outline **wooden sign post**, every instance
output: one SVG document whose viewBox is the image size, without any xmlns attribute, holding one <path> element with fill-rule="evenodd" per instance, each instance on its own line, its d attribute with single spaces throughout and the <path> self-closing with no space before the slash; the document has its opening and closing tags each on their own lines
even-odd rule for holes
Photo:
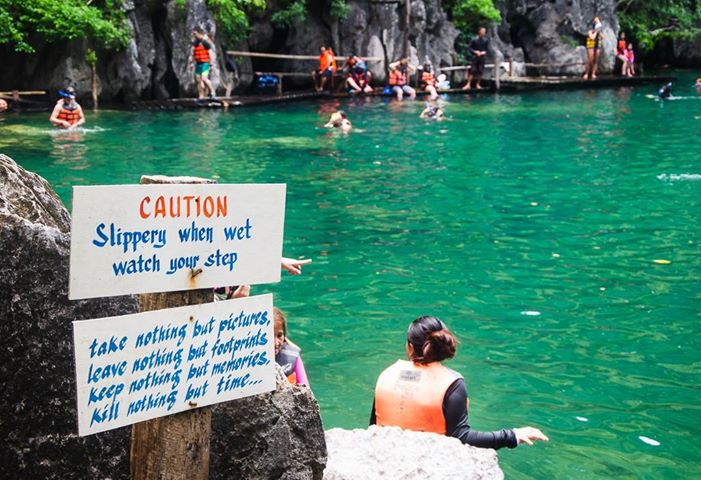
<svg viewBox="0 0 701 480">
<path fill-rule="evenodd" d="M 175 479 L 207 480 L 209 476 L 209 466 L 211 423 L 211 407 L 203 407 L 133 425 L 130 453 L 130 474 L 132 480 Z M 139 312 L 159 310 L 174 307 L 212 302 L 213 294 L 211 288 L 192 291 L 146 294 L 139 295 Z M 212 180 L 192 177 L 141 176 L 141 184 L 201 183 L 211 184 L 216 182 Z M 196 282 L 196 271 L 191 271 L 191 276 Z"/>
<path fill-rule="evenodd" d="M 74 322 L 79 435 L 87 435 L 133 424 L 130 456 L 132 480 L 180 479 L 204 480 L 208 479 L 212 404 L 269 391 L 275 389 L 272 294 L 214 303 L 212 287 L 238 284 L 279 282 L 284 214 L 285 185 L 202 185 L 216 182 L 196 177 L 142 177 L 141 186 L 74 187 L 69 299 L 139 293 L 139 314 Z M 182 209 L 177 205 L 180 197 L 188 201 Z"/>
</svg>

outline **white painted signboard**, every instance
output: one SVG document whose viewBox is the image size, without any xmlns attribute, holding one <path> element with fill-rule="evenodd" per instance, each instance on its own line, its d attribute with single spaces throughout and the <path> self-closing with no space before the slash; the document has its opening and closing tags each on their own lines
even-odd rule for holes
<svg viewBox="0 0 701 480">
<path fill-rule="evenodd" d="M 77 385 L 79 434 L 83 436 L 187 410 L 273 390 L 275 386 L 273 311 L 272 294 L 121 316 L 73 322 Z"/>
<path fill-rule="evenodd" d="M 282 184 L 157 184 L 153 185 L 133 185 L 73 187 L 73 198 L 69 298 L 75 299 L 138 293 L 177 291 L 230 285 L 272 283 L 280 280 L 286 185 Z"/>
</svg>

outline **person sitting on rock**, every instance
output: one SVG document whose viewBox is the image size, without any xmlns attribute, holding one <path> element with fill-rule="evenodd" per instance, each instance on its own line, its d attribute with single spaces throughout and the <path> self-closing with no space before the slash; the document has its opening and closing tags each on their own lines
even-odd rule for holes
<svg viewBox="0 0 701 480">
<path fill-rule="evenodd" d="M 427 57 L 422 69 L 421 81 L 421 85 L 425 92 L 429 93 L 430 99 L 434 100 L 438 98 L 437 87 L 437 81 L 433 67 L 431 62 Z"/>
<path fill-rule="evenodd" d="M 399 360 L 383 371 L 377 381 L 370 423 L 382 426 L 396 426 L 407 430 L 432 432 L 457 438 L 464 443 L 478 447 L 498 449 L 504 447 L 513 448 L 523 443 L 532 445 L 535 440 L 549 441 L 539 429 L 531 427 L 508 429 L 491 432 L 480 432 L 470 429 L 468 413 L 469 402 L 463 377 L 457 372 L 442 365 L 442 361 L 454 357 L 456 350 L 456 338 L 438 318 L 430 316 L 422 316 L 413 321 L 408 328 L 406 349 L 409 361 Z"/>
<path fill-rule="evenodd" d="M 393 93 L 395 93 L 398 100 L 402 100 L 405 93 L 413 100 L 416 96 L 416 90 L 408 85 L 408 78 L 410 74 L 416 71 L 416 67 L 409 63 L 408 58 L 403 58 L 398 61 L 394 62 L 389 65 L 389 85 Z"/>
<path fill-rule="evenodd" d="M 62 98 L 56 103 L 49 120 L 55 126 L 64 129 L 73 129 L 85 124 L 85 118 L 81 107 L 75 99 L 76 96 L 73 87 L 66 88 L 58 93 Z"/>
<path fill-rule="evenodd" d="M 274 340 L 275 360 L 277 364 L 281 366 L 290 383 L 309 387 L 309 383 L 301 356 L 301 349 L 287 338 L 287 325 L 286 318 L 282 311 L 274 306 Z"/>
</svg>

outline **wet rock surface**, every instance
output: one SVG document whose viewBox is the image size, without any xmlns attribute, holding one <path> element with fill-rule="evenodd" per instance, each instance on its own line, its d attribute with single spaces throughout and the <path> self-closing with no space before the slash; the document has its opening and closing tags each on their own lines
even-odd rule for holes
<svg viewBox="0 0 701 480">
<path fill-rule="evenodd" d="M 246 480 L 269 479 L 294 480 L 321 480 L 326 462 L 326 443 L 318 405 L 311 391 L 305 387 L 292 386 L 278 368 L 277 391 L 214 406 L 212 417 L 212 435 L 210 469 L 210 480 L 242 479 Z"/>
<path fill-rule="evenodd" d="M 76 320 L 132 313 L 138 308 L 133 297 L 69 301 L 67 297 L 70 238 L 70 222 L 68 213 L 47 182 L 36 174 L 24 170 L 8 157 L 0 155 L 0 292 L 0 339 L 2 343 L 0 367 L 0 404 L 3 414 L 0 424 L 0 478 L 63 479 L 110 478 L 126 478 L 128 474 L 129 429 L 125 428 L 83 438 L 77 436 L 76 394 L 75 390 L 72 321 Z"/>
<path fill-rule="evenodd" d="M 437 434 L 402 430 L 396 427 L 383 427 L 371 426 L 366 430 L 358 429 L 354 430 L 332 429 L 326 432 L 326 439 L 328 451 L 328 461 L 323 480 L 367 480 L 380 479 L 387 480 L 412 479 L 431 480 L 462 479 L 498 480 L 505 478 L 499 466 L 496 450 L 482 449 L 464 445 L 457 439 Z"/>
</svg>

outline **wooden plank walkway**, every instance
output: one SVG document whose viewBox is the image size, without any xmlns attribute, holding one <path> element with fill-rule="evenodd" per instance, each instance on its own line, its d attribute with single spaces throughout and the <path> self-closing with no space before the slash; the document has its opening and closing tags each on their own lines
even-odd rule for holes
<svg viewBox="0 0 701 480">
<path fill-rule="evenodd" d="M 281 95 L 271 94 L 249 95 L 226 97 L 218 97 L 213 100 L 199 100 L 192 98 L 136 101 L 130 103 L 131 109 L 166 110 L 203 109 L 225 109 L 312 99 L 329 98 L 351 98 L 356 96 L 383 96 L 384 86 L 368 94 L 350 94 L 344 91 L 336 93 L 309 91 L 286 92 Z M 515 93 L 534 90 L 559 90 L 592 89 L 630 86 L 651 85 L 660 86 L 675 79 L 668 76 L 649 76 L 631 77 L 601 76 L 594 80 L 587 80 L 576 77 L 506 77 L 501 79 L 501 87 L 498 93 Z M 463 95 L 492 94 L 497 92 L 493 81 L 485 79 L 481 90 L 472 89 L 468 91 L 457 88 L 441 90 L 439 94 L 458 94 Z M 417 89 L 417 95 L 422 97 L 428 94 Z"/>
</svg>

